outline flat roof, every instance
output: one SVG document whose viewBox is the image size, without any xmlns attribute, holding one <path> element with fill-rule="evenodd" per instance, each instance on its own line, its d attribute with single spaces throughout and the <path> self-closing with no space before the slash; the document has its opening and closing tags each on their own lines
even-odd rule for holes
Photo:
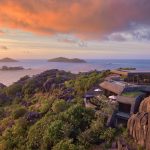
<svg viewBox="0 0 150 150">
<path fill-rule="evenodd" d="M 139 74 L 146 74 L 150 75 L 150 70 L 145 71 L 143 70 L 111 70 L 111 72 L 116 74 L 128 76 L 128 75 Z"/>
</svg>

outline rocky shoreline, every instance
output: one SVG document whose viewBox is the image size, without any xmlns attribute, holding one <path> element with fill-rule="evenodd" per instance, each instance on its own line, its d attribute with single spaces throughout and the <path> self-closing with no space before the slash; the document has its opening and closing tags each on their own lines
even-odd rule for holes
<svg viewBox="0 0 150 150">
<path fill-rule="evenodd" d="M 26 69 L 20 66 L 14 67 L 2 66 L 2 69 L 1 67 L 0 71 L 13 71 L 24 70 Z"/>
</svg>

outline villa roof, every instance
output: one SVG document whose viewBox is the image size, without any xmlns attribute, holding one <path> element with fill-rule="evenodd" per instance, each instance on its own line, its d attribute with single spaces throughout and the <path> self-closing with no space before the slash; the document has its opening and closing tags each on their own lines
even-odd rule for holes
<svg viewBox="0 0 150 150">
<path fill-rule="evenodd" d="M 112 81 L 105 81 L 101 83 L 100 82 L 100 87 L 103 89 L 107 90 L 116 94 L 119 95 L 124 92 L 134 92 L 138 91 L 145 92 L 150 92 L 150 85 L 141 85 L 131 84 L 121 81 L 116 81 L 110 80 Z"/>
<path fill-rule="evenodd" d="M 109 82 L 111 81 L 105 81 L 101 83 L 100 86 L 102 88 L 112 92 L 116 94 L 121 94 L 125 88 L 126 85 L 122 82 L 113 81 Z"/>
</svg>

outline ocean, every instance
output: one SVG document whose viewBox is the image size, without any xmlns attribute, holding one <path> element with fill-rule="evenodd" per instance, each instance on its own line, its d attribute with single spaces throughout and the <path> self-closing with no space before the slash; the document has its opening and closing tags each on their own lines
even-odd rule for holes
<svg viewBox="0 0 150 150">
<path fill-rule="evenodd" d="M 85 72 L 93 70 L 97 70 L 116 69 L 122 67 L 133 67 L 137 69 L 138 70 L 146 71 L 150 71 L 150 60 L 141 60 L 143 59 L 137 60 L 127 60 L 121 59 L 123 60 L 113 59 L 106 60 L 102 59 L 101 60 L 95 59 L 89 59 L 88 58 L 87 63 L 65 63 L 49 62 L 45 60 L 19 60 L 18 62 L 8 63 L 4 63 L 0 62 L 0 69 L 3 65 L 4 66 L 12 67 L 21 66 L 28 70 L 12 71 L 0 71 L 0 83 L 2 83 L 6 85 L 9 85 L 18 80 L 22 77 L 26 75 L 32 76 L 36 74 L 38 74 L 46 70 L 53 69 L 58 69 L 73 72 L 71 73 Z"/>
</svg>

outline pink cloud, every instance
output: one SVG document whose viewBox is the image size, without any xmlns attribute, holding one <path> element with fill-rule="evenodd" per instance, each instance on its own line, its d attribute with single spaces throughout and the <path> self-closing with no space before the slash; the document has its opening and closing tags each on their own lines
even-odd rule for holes
<svg viewBox="0 0 150 150">
<path fill-rule="evenodd" d="M 14 1 L 6 0 L 0 0 L 0 27 L 14 28 L 36 33 L 40 34 L 44 34 L 51 35 L 57 33 L 70 33 L 82 36 L 85 38 L 90 37 L 90 38 L 94 37 L 101 37 L 104 35 L 117 31 L 127 30 L 131 22 L 135 22 L 138 24 L 150 25 L 150 0 L 131 0 L 133 1 L 125 0 L 60 0 L 29 0 L 31 1 L 23 0 L 12 0 Z"/>
</svg>

